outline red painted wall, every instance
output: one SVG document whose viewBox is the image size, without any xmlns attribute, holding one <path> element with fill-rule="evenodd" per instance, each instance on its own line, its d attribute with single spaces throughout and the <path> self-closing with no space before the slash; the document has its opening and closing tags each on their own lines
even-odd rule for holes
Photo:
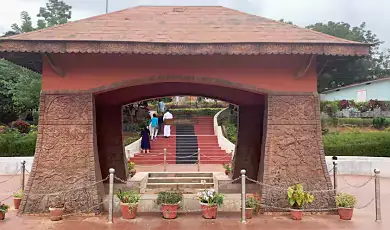
<svg viewBox="0 0 390 230">
<path fill-rule="evenodd" d="M 86 90 L 134 79 L 148 78 L 152 76 L 198 76 L 215 78 L 252 86 L 277 92 L 316 92 L 317 88 L 315 61 L 313 61 L 305 76 L 299 79 L 295 79 L 294 77 L 298 71 L 305 68 L 311 56 L 297 55 L 279 55 L 245 56 L 217 55 L 209 56 L 205 55 L 193 56 L 145 55 L 67 54 L 57 54 L 52 56 L 55 64 L 66 72 L 66 76 L 62 77 L 55 73 L 45 58 L 43 66 L 43 90 Z"/>
</svg>

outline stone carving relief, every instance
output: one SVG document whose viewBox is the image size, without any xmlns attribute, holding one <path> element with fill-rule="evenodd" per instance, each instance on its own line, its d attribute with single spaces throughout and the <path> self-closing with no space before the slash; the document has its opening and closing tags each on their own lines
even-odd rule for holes
<svg viewBox="0 0 390 230">
<path fill-rule="evenodd" d="M 315 110 L 316 102 L 314 96 L 269 96 L 269 120 L 272 121 L 282 122 L 289 121 L 298 121 L 315 120 Z"/>
<path fill-rule="evenodd" d="M 80 95 L 76 96 L 72 95 L 47 95 L 45 99 L 45 105 L 46 103 L 44 117 L 45 121 L 57 120 L 61 120 L 68 121 L 72 120 L 79 121 L 91 121 L 90 112 L 92 108 L 92 99 L 90 95 Z"/>
<path fill-rule="evenodd" d="M 97 186 L 74 190 L 76 188 L 82 187 L 96 182 L 95 165 L 94 148 L 92 101 L 92 95 L 42 95 L 41 106 L 40 111 L 44 111 L 41 115 L 39 126 L 36 154 L 33 165 L 33 170 L 27 186 L 25 198 L 22 203 L 22 210 L 27 213 L 35 213 L 46 212 L 50 204 L 55 201 L 61 200 L 64 204 L 66 212 L 82 211 L 95 212 L 100 208 L 98 206 L 93 210 L 84 210 L 99 203 Z M 49 193 L 54 193 L 56 194 L 46 195 Z"/>
<path fill-rule="evenodd" d="M 307 191 L 331 189 L 330 178 L 325 163 L 325 158 L 322 149 L 322 137 L 319 120 L 316 111 L 318 100 L 313 96 L 272 96 L 269 100 L 267 134 L 267 138 L 265 146 L 265 169 L 263 182 L 270 185 L 286 188 L 297 183 L 301 183 Z M 286 190 L 280 190 L 264 186 L 262 191 L 264 203 L 269 206 L 284 207 L 288 207 L 288 203 L 286 197 Z M 333 192 L 326 192 L 319 194 L 315 194 L 316 198 L 312 205 L 306 208 L 323 208 L 334 207 L 334 202 Z M 314 121 L 309 123 L 306 121 Z"/>
</svg>

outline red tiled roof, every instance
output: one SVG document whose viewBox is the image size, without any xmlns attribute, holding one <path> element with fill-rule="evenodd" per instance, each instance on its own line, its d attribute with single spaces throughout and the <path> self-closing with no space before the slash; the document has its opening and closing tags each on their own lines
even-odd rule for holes
<svg viewBox="0 0 390 230">
<path fill-rule="evenodd" d="M 87 42 L 126 43 L 173 44 L 196 44 L 200 45 L 211 44 L 268 44 L 272 46 L 279 44 L 304 44 L 308 46 L 319 45 L 329 45 L 331 50 L 339 49 L 338 45 L 353 47 L 359 47 L 361 51 L 348 51 L 348 55 L 365 55 L 368 51 L 368 45 L 331 36 L 310 30 L 261 17 L 218 6 L 180 7 L 166 6 L 162 7 L 143 6 L 123 10 L 68 23 L 62 25 L 5 38 L 0 41 L 0 51 L 18 50 L 17 44 L 11 42 L 24 41 L 36 42 L 29 46 L 35 46 L 35 50 L 29 50 L 27 46 L 18 51 L 37 51 L 45 49 L 36 47 L 49 42 Z M 310 52 L 314 53 L 322 53 L 326 54 L 326 50 Z M 270 48 L 277 50 L 270 53 L 280 53 L 277 47 Z M 239 49 L 250 49 L 250 47 L 243 48 Z M 263 47 L 267 52 L 268 47 Z M 102 52 L 110 52 L 108 49 Z"/>
</svg>

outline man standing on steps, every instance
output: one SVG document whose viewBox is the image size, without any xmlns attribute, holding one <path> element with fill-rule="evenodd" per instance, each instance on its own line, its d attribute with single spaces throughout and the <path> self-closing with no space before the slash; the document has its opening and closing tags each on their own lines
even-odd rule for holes
<svg viewBox="0 0 390 230">
<path fill-rule="evenodd" d="M 173 115 L 170 112 L 168 108 L 164 114 L 163 118 L 164 124 L 164 136 L 165 138 L 169 138 L 170 136 L 170 132 L 171 130 L 170 131 L 171 120 L 173 119 Z"/>
<path fill-rule="evenodd" d="M 158 111 L 156 112 L 163 113 L 165 112 L 165 103 L 160 99 L 159 98 L 158 107 Z"/>
</svg>

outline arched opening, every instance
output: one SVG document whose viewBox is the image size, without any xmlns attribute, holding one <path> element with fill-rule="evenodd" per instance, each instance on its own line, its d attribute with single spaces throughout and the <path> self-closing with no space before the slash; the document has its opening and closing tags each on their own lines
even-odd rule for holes
<svg viewBox="0 0 390 230">
<path fill-rule="evenodd" d="M 193 82 L 162 82 L 158 83 L 154 83 L 122 87 L 95 94 L 96 121 L 97 133 L 97 142 L 101 172 L 103 177 L 107 176 L 109 167 L 115 168 L 118 176 L 126 178 L 125 158 L 126 159 L 122 143 L 122 106 L 137 101 L 161 97 L 180 95 L 200 96 L 222 100 L 239 106 L 239 118 L 238 135 L 235 154 L 233 160 L 233 177 L 237 177 L 241 169 L 246 168 L 248 177 L 256 179 L 263 173 L 263 164 L 261 163 L 263 146 L 265 105 L 266 94 L 254 92 L 236 87 L 230 87 L 213 84 L 208 84 Z"/>
</svg>

